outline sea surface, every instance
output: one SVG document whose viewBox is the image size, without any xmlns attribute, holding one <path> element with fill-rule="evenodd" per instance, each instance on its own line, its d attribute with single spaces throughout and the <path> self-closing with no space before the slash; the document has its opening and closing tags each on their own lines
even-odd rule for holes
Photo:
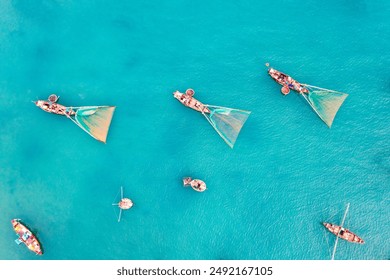
<svg viewBox="0 0 390 280">
<path fill-rule="evenodd" d="M 41 1 L 1 0 L 0 8 L 0 260 L 247 260 L 329 260 L 336 238 L 321 225 L 324 221 L 340 224 L 348 202 L 351 206 L 344 225 L 367 242 L 361 246 L 340 240 L 335 259 L 364 260 L 382 260 L 390 257 L 390 0 L 204 1 L 175 0 L 167 1 L 95 1 L 71 0 Z M 294 93 L 283 97 L 279 87 L 267 74 L 266 62 L 301 82 L 348 93 L 348 97 L 340 109 L 330 130 L 317 116 L 301 96 Z M 117 105 L 106 144 L 95 140 L 65 117 L 45 113 L 30 101 L 48 98 L 52 92 L 60 95 L 60 103 L 67 106 Z M 181 105 L 171 94 L 176 90 L 184 91 L 193 87 L 197 99 L 204 103 L 252 111 L 234 147 L 230 149 L 201 114 Z M 44 254 L 39 256 L 14 242 L 16 236 L 9 221 L 18 217 L 33 230 L 43 246 Z M 135 205 L 123 213 L 121 222 L 117 223 L 118 207 L 111 205 L 118 201 L 120 186 Z M 182 186 L 182 178 L 186 176 L 205 180 L 208 188 L 203 194 Z"/>
</svg>

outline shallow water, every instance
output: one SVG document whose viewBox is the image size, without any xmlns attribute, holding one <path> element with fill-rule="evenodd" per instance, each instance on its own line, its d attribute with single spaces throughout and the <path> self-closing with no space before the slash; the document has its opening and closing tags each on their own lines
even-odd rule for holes
<svg viewBox="0 0 390 280">
<path fill-rule="evenodd" d="M 92 6 L 89 1 L 0 1 L 0 98 L 0 117 L 2 124 L 0 138 L 0 259 L 287 259 L 328 259 L 335 239 L 320 223 L 324 221 L 340 223 L 347 203 L 352 203 L 345 225 L 363 238 L 367 244 L 357 245 L 340 241 L 335 259 L 388 259 L 390 250 L 389 201 L 390 170 L 389 65 L 390 1 L 329 1 L 319 5 L 317 1 L 257 1 L 193 1 L 181 0 L 150 3 L 143 1 L 100 1 Z M 31 100 L 44 99 L 52 92 L 59 94 L 63 105 L 117 105 L 106 145 L 96 141 L 64 117 L 47 114 L 35 107 Z M 265 62 L 305 83 L 350 93 L 329 130 L 299 95 L 282 96 L 278 85 L 267 75 Z M 253 111 L 232 150 L 226 145 L 201 114 L 184 107 L 172 97 L 172 91 L 194 88 L 198 99 L 204 103 Z M 9 222 L 14 218 L 20 218 L 34 230 L 43 245 L 44 255 L 39 257 L 13 242 L 16 237 Z M 122 221 L 118 224 L 114 206 L 121 185 L 136 205 L 123 213 Z M 185 175 L 206 180 L 208 190 L 202 194 L 181 186 L 181 180 Z"/>
</svg>

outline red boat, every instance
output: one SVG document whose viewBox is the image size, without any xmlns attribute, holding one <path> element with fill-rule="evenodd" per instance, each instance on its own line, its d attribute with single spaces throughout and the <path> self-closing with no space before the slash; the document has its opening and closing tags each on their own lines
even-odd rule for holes
<svg viewBox="0 0 390 280">
<path fill-rule="evenodd" d="M 323 225 L 331 232 L 337 236 L 347 241 L 354 243 L 364 244 L 364 240 L 352 232 L 340 226 L 329 223 L 325 223 L 324 221 Z"/>
<path fill-rule="evenodd" d="M 20 243 L 24 243 L 28 248 L 29 249 L 34 252 L 38 255 L 43 255 L 39 241 L 37 239 L 31 231 L 24 225 L 20 222 L 20 219 L 13 219 L 11 222 L 16 233 L 16 234 L 20 237 L 14 241 L 19 245 Z"/>
</svg>

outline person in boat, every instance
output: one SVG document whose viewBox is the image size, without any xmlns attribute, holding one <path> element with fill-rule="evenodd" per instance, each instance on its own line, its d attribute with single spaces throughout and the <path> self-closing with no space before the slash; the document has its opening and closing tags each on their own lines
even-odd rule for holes
<svg viewBox="0 0 390 280">
<path fill-rule="evenodd" d="M 195 101 L 197 102 L 193 105 L 200 110 L 202 110 L 202 105 L 199 101 Z"/>
<path fill-rule="evenodd" d="M 293 79 L 292 84 L 293 89 L 295 89 L 299 91 L 300 92 L 302 88 L 302 86 L 294 80 Z"/>
<path fill-rule="evenodd" d="M 192 96 L 187 94 L 186 92 L 184 95 L 183 93 L 180 97 L 180 101 L 186 106 L 189 106 L 192 100 Z M 195 106 L 197 105 L 196 103 Z"/>
<path fill-rule="evenodd" d="M 294 89 L 293 81 L 294 82 L 295 82 L 289 75 L 286 79 L 286 84 L 290 89 Z"/>
<path fill-rule="evenodd" d="M 181 101 L 186 105 L 188 105 L 188 99 L 185 94 L 182 94 L 180 97 L 180 101 Z"/>
<path fill-rule="evenodd" d="M 65 115 L 67 110 L 65 107 L 60 105 L 56 103 L 53 103 L 52 106 L 56 113 L 60 114 Z"/>
<path fill-rule="evenodd" d="M 36 104 L 42 108 L 44 110 L 48 112 L 53 112 L 59 114 L 64 114 L 65 112 L 65 110 L 63 106 L 59 105 L 56 103 L 48 101 L 37 101 L 37 103 Z"/>
<path fill-rule="evenodd" d="M 184 105 L 189 106 L 190 106 L 191 102 L 193 102 L 193 103 L 192 105 L 198 109 L 201 110 L 203 109 L 203 104 L 202 104 L 198 101 L 194 99 L 193 100 L 194 91 L 191 89 L 187 89 L 185 93 L 180 96 L 180 101 L 182 101 Z"/>
<path fill-rule="evenodd" d="M 76 114 L 75 113 L 71 108 L 66 108 L 65 113 L 66 116 L 69 117 L 72 115 Z"/>
<path fill-rule="evenodd" d="M 51 104 L 48 102 L 43 102 L 42 109 L 46 111 L 49 110 Z"/>
<path fill-rule="evenodd" d="M 281 74 L 277 77 L 278 82 L 281 83 L 285 83 L 285 75 Z"/>
</svg>

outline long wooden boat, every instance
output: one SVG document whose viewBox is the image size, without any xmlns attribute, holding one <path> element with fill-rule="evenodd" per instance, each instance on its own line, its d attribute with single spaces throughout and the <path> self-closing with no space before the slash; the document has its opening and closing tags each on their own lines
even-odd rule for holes
<svg viewBox="0 0 390 280">
<path fill-rule="evenodd" d="M 206 107 L 208 106 L 204 104 L 198 100 L 193 97 L 195 93 L 196 92 L 192 89 L 187 89 L 185 93 L 184 94 L 178 91 L 173 92 L 175 98 L 180 101 L 183 105 L 197 111 L 202 113 L 206 113 L 210 114 L 211 113 L 209 108 Z"/>
<path fill-rule="evenodd" d="M 41 246 L 39 242 L 33 233 L 24 225 L 20 222 L 20 219 L 13 219 L 11 222 L 16 233 L 16 234 L 20 237 L 14 241 L 18 244 L 23 243 L 27 246 L 27 248 L 30 250 L 34 252 L 38 255 L 43 255 L 42 251 Z"/>
<path fill-rule="evenodd" d="M 270 68 L 268 68 L 268 74 L 278 83 L 282 86 L 281 90 L 282 94 L 286 95 L 290 93 L 290 89 L 295 91 L 301 94 L 303 93 L 308 94 L 309 92 L 307 88 L 302 84 L 293 79 L 292 77 L 273 68 L 269 67 L 269 64 L 267 62 L 266 66 Z"/>
<path fill-rule="evenodd" d="M 349 230 L 344 228 L 341 226 L 336 225 L 329 223 L 324 222 L 323 225 L 331 232 L 337 236 L 347 241 L 354 243 L 364 244 L 364 240 L 360 237 L 354 233 Z"/>
</svg>

